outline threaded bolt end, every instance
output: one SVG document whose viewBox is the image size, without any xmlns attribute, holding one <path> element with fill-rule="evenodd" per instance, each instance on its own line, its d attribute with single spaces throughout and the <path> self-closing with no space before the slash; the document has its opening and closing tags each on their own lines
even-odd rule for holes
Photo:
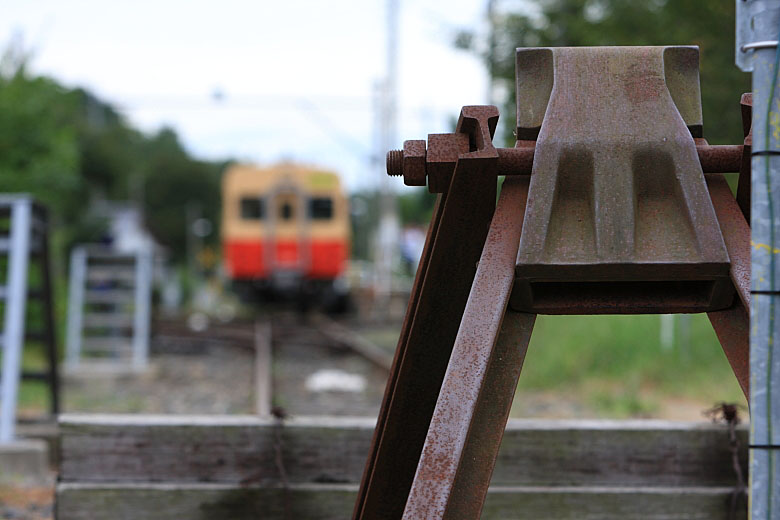
<svg viewBox="0 0 780 520">
<path fill-rule="evenodd" d="M 386 160 L 386 166 L 387 172 L 389 176 L 403 176 L 403 150 L 392 150 L 387 153 Z"/>
</svg>

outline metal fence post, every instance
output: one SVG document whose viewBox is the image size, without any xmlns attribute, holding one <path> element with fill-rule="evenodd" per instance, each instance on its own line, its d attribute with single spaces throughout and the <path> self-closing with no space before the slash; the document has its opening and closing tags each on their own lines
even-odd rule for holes
<svg viewBox="0 0 780 520">
<path fill-rule="evenodd" d="M 68 306 L 67 315 L 66 360 L 69 367 L 75 367 L 79 362 L 81 348 L 82 324 L 87 257 L 85 247 L 76 247 L 71 251 Z"/>
<path fill-rule="evenodd" d="M 736 0 L 737 16 L 737 37 L 736 62 L 740 69 L 753 72 L 753 117 L 751 231 L 752 237 L 750 360 L 751 385 L 750 488 L 749 513 L 751 519 L 774 520 L 780 519 L 780 261 L 780 240 L 775 231 L 780 225 L 780 88 L 777 84 L 780 53 L 777 40 L 780 35 L 780 0 Z"/>
<path fill-rule="evenodd" d="M 142 248 L 135 254 L 136 260 L 135 291 L 133 343 L 133 368 L 140 369 L 146 366 L 148 359 L 151 294 L 152 268 L 153 253 L 147 248 Z"/>
<path fill-rule="evenodd" d="M 25 335 L 25 313 L 27 293 L 27 279 L 30 243 L 32 203 L 31 199 L 21 199 L 12 203 L 8 274 L 6 289 L 6 301 L 3 337 L 2 379 L 0 379 L 0 443 L 7 443 L 14 439 L 16 407 L 21 367 L 21 356 Z"/>
</svg>

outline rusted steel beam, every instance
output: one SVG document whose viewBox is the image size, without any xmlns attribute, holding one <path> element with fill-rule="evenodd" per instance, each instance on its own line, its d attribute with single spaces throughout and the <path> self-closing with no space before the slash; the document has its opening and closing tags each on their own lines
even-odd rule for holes
<svg viewBox="0 0 780 520">
<path fill-rule="evenodd" d="M 415 278 L 394 357 L 374 431 L 366 464 L 361 480 L 361 484 L 353 512 L 353 519 L 364 518 L 362 514 L 368 492 L 368 487 L 376 465 L 377 453 L 381 444 L 389 416 L 392 398 L 398 386 L 399 379 L 404 382 L 410 377 L 402 369 L 402 364 L 409 342 L 409 337 L 419 304 L 421 294 L 423 290 L 425 277 L 433 254 L 434 244 L 443 211 L 446 194 L 439 194 L 436 200 L 431 221 L 428 227 L 425 243 Z M 428 284 L 427 291 L 432 291 L 432 287 Z"/>
<path fill-rule="evenodd" d="M 745 308 L 750 308 L 750 286 L 751 270 L 750 227 L 743 214 L 725 178 L 719 174 L 709 174 L 705 177 L 712 202 L 730 261 L 729 273 L 736 290 Z"/>
<path fill-rule="evenodd" d="M 743 145 L 711 145 L 705 144 L 696 146 L 697 151 L 702 168 L 704 173 L 734 173 L 739 172 L 741 168 Z"/>
<path fill-rule="evenodd" d="M 530 174 L 532 170 L 536 141 L 518 141 L 516 148 L 498 148 L 499 159 L 497 166 L 499 175 L 504 175 L 508 176 L 517 175 Z"/>
<path fill-rule="evenodd" d="M 737 201 L 733 196 L 726 180 L 720 174 L 710 174 L 705 176 L 713 205 L 730 259 L 730 276 L 736 290 L 738 297 L 730 308 L 720 311 L 707 313 L 728 360 L 745 395 L 749 399 L 750 380 L 749 330 L 750 286 L 750 254 L 750 228 Z"/>
<path fill-rule="evenodd" d="M 404 519 L 478 519 L 485 498 L 535 319 L 533 314 L 509 312 L 505 314 L 514 278 L 514 271 L 528 191 L 528 177 L 516 177 L 505 181 L 464 313 L 441 390 L 431 422 L 415 477 L 404 512 Z"/>
<path fill-rule="evenodd" d="M 426 175 L 430 175 L 429 166 L 425 160 L 425 140 L 405 141 L 404 150 L 394 150 L 387 153 L 387 171 L 390 176 L 403 176 L 406 184 L 412 186 L 425 186 Z M 741 170 L 743 158 L 743 145 L 709 145 L 702 139 L 696 139 L 697 143 L 696 150 L 704 173 L 735 173 Z M 519 141 L 516 148 L 497 148 L 498 155 L 497 168 L 498 175 L 514 176 L 531 174 L 535 154 L 535 141 Z"/>
<path fill-rule="evenodd" d="M 734 173 L 740 171 L 743 149 L 743 145 L 710 145 L 703 142 L 696 146 L 697 153 L 704 173 Z M 531 174 L 535 149 L 533 145 L 534 141 L 520 141 L 523 145 L 517 148 L 498 148 L 499 157 L 498 166 L 499 175 L 527 175 Z"/>
<path fill-rule="evenodd" d="M 447 194 L 439 202 L 437 227 L 428 238 L 427 264 L 418 271 L 419 289 L 414 310 L 410 306 L 383 402 L 366 468 L 353 515 L 354 519 L 398 519 L 402 515 L 444 376 L 462 315 L 494 210 L 496 197 L 495 164 L 497 154 L 489 141 L 458 160 Z M 485 129 L 494 130 L 498 115 L 496 107 L 464 107 L 458 126 L 459 131 L 470 132 L 484 141 Z"/>
</svg>

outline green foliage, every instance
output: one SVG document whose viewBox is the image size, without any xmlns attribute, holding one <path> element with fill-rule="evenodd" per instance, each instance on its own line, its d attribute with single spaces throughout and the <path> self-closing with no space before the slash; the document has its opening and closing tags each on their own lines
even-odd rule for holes
<svg viewBox="0 0 780 520">
<path fill-rule="evenodd" d="M 734 64 L 735 6 L 733 0 L 715 0 L 708 2 L 657 0 L 646 1 L 622 0 L 537 0 L 537 4 L 541 12 L 538 16 L 525 13 L 499 13 L 494 16 L 495 26 L 490 45 L 484 56 L 496 86 L 507 93 L 502 112 L 506 130 L 505 141 L 513 144 L 511 122 L 506 125 L 507 115 L 515 113 L 514 79 L 515 75 L 514 53 L 516 47 L 547 46 L 660 45 L 678 44 L 699 46 L 704 124 L 704 136 L 712 143 L 740 143 L 742 139 L 739 99 L 741 94 L 750 90 L 749 75 L 738 70 Z M 475 48 L 467 33 L 456 37 L 455 46 Z"/>
<path fill-rule="evenodd" d="M 436 194 L 431 194 L 426 187 L 419 187 L 417 188 L 407 188 L 398 198 L 399 215 L 402 225 L 416 224 L 420 225 L 427 224 L 430 220 L 432 216 L 433 208 L 436 198 Z"/>
<path fill-rule="evenodd" d="M 98 201 L 133 201 L 143 208 L 147 226 L 158 241 L 180 260 L 185 254 L 185 214 L 187 205 L 199 206 L 202 216 L 210 219 L 218 229 L 220 173 L 225 164 L 197 161 L 187 153 L 172 130 L 165 129 L 149 137 L 135 129 L 110 105 L 99 100 L 84 89 L 68 89 L 49 78 L 31 76 L 26 69 L 27 55 L 12 45 L 6 50 L 0 64 L 0 192 L 30 192 L 50 209 L 57 232 L 56 243 L 66 247 L 75 242 L 100 240 L 105 228 L 99 216 L 89 211 Z M 217 241 L 214 232 L 207 242 Z"/>
<path fill-rule="evenodd" d="M 120 115 L 111 106 L 101 102 L 88 92 L 78 88 L 72 93 L 78 100 L 78 113 L 71 123 L 78 129 L 81 175 L 90 186 L 94 195 L 111 200 L 121 200 L 128 197 L 129 181 L 135 176 L 141 175 L 144 169 L 142 148 L 145 138 L 141 133 L 130 127 Z"/>
<path fill-rule="evenodd" d="M 512 412 L 513 417 L 659 417 L 704 420 L 701 412 L 718 402 L 733 402 L 746 406 L 744 397 L 706 315 L 676 316 L 675 331 L 675 344 L 667 350 L 661 347 L 660 332 L 660 317 L 656 315 L 580 316 L 538 316 L 520 378 Z M 397 328 L 365 329 L 360 333 L 392 354 L 396 347 L 399 332 Z M 688 318 L 688 334 L 682 322 Z"/>
<path fill-rule="evenodd" d="M 186 249 L 185 224 L 187 206 L 193 205 L 207 218 L 211 220 L 217 230 L 219 226 L 219 209 L 221 205 L 220 174 L 226 165 L 193 160 L 181 146 L 175 133 L 169 129 L 164 129 L 143 143 L 145 161 L 144 165 L 148 176 L 145 181 L 145 207 L 149 217 L 146 224 L 155 236 L 166 237 L 165 244 L 175 251 L 183 253 Z M 217 233 L 212 233 L 206 241 L 213 242 Z"/>
<path fill-rule="evenodd" d="M 0 77 L 0 181 L 3 192 L 32 192 L 56 213 L 68 220 L 72 220 L 83 207 L 84 185 L 79 173 L 79 152 L 76 131 L 70 123 L 73 113 L 74 101 L 65 90 L 51 80 L 43 78 L 27 78 L 21 70 L 10 77 Z"/>
</svg>

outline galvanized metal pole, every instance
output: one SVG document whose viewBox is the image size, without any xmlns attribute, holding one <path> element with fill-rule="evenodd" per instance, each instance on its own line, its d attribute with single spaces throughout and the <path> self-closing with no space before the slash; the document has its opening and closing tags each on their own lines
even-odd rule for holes
<svg viewBox="0 0 780 520">
<path fill-rule="evenodd" d="M 133 354 L 132 363 L 134 369 L 140 370 L 146 367 L 148 360 L 149 338 L 151 303 L 151 296 L 153 253 L 150 247 L 144 247 L 135 253 L 135 277 L 134 300 L 133 333 L 132 343 L 133 347 Z"/>
<path fill-rule="evenodd" d="M 29 258 L 32 211 L 32 200 L 25 198 L 21 198 L 11 203 L 11 222 L 5 312 L 2 340 L 2 369 L 0 383 L 0 444 L 14 441 L 18 389 L 21 371 L 21 359 L 25 336 L 25 315 L 27 292 L 28 262 Z"/>
<path fill-rule="evenodd" d="M 74 248 L 71 253 L 67 319 L 66 346 L 66 363 L 69 368 L 74 368 L 80 363 L 83 319 L 84 294 L 86 280 L 87 254 L 85 247 L 79 246 Z"/>
<path fill-rule="evenodd" d="M 778 83 L 780 20 L 780 0 L 737 0 L 737 36 L 736 63 L 743 70 L 753 72 L 753 122 L 751 232 L 752 238 L 750 364 L 751 378 L 750 403 L 751 413 L 750 488 L 749 513 L 752 520 L 780 520 L 780 256 L 780 238 L 776 232 L 780 224 L 780 87 Z"/>
</svg>

